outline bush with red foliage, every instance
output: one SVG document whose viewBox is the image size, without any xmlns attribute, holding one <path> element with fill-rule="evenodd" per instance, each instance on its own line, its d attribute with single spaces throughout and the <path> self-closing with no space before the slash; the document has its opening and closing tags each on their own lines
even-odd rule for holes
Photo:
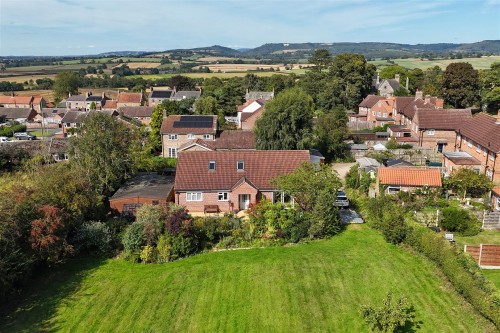
<svg viewBox="0 0 500 333">
<path fill-rule="evenodd" d="M 71 253 L 73 249 L 72 246 L 67 243 L 67 229 L 65 223 L 65 215 L 59 208 L 48 205 L 44 205 L 39 208 L 40 218 L 36 219 L 32 221 L 29 242 L 30 240 L 31 247 L 37 254 L 40 259 L 52 262 L 58 261 L 66 255 Z"/>
</svg>

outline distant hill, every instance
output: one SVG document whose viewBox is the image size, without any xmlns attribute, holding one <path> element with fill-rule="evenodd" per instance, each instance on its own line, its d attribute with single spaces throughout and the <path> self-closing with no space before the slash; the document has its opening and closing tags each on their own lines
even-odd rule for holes
<svg viewBox="0 0 500 333">
<path fill-rule="evenodd" d="M 136 56 L 140 56 L 146 54 L 146 52 L 144 51 L 110 51 L 112 52 L 107 52 L 98 54 L 95 56 L 102 57 L 117 57 Z"/>
</svg>

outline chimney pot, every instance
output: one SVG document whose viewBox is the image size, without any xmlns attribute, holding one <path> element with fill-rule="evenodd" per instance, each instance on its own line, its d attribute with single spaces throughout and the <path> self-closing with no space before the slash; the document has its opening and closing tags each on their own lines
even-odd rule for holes
<svg viewBox="0 0 500 333">
<path fill-rule="evenodd" d="M 400 74 L 395 74 L 395 79 L 399 84 L 400 78 Z"/>
</svg>

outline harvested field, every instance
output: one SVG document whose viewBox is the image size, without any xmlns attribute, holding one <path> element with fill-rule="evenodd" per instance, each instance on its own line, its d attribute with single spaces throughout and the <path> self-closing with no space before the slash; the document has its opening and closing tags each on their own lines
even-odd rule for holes
<svg viewBox="0 0 500 333">
<path fill-rule="evenodd" d="M 160 66 L 161 64 L 158 62 L 130 62 L 125 64 L 131 69 L 142 68 L 155 68 Z M 121 63 L 117 65 L 112 68 L 117 68 L 122 66 L 125 63 Z"/>
<path fill-rule="evenodd" d="M 285 70 L 284 64 L 269 65 L 261 64 L 213 64 L 207 65 L 197 66 L 193 68 L 198 69 L 201 67 L 208 67 L 211 71 L 216 72 L 220 71 L 223 72 L 237 72 L 254 71 L 262 68 L 268 70 L 272 68 L 276 70 L 278 67 L 281 72 Z M 295 64 L 292 69 L 297 69 L 310 66 L 307 64 L 301 65 Z"/>
</svg>

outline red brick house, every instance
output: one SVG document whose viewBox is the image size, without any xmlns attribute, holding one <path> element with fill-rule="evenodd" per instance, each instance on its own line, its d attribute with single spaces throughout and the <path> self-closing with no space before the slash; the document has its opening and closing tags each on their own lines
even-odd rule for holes
<svg viewBox="0 0 500 333">
<path fill-rule="evenodd" d="M 235 212 L 248 209 L 251 204 L 255 204 L 264 197 L 273 201 L 280 200 L 281 195 L 270 182 L 273 178 L 290 172 L 299 167 L 301 163 L 310 161 L 310 154 L 308 150 L 285 151 L 232 151 L 202 151 L 180 152 L 178 157 L 175 184 L 175 203 L 183 205 L 191 212 L 206 212 L 208 207 L 211 212 Z"/>
<path fill-rule="evenodd" d="M 258 99 L 256 100 L 249 100 L 244 104 L 238 107 L 237 114 L 238 124 L 238 128 L 245 130 L 252 130 L 255 125 L 256 120 L 261 117 L 262 113 L 265 108 L 266 101 Z"/>
<path fill-rule="evenodd" d="M 390 97 L 381 99 L 376 102 L 376 104 L 371 107 L 370 111 L 367 115 L 367 121 L 372 123 L 376 126 L 382 126 L 386 124 L 394 124 L 395 120 L 392 117 L 393 113 L 394 101 L 394 97 Z"/>
<path fill-rule="evenodd" d="M 411 168 L 407 167 L 397 168 L 386 168 L 378 168 L 376 192 L 378 193 L 382 190 L 389 194 L 397 193 L 401 191 L 408 192 L 412 192 L 417 189 L 438 188 L 442 187 L 441 174 L 440 169 L 434 168 Z"/>
<path fill-rule="evenodd" d="M 377 102 L 384 99 L 384 97 L 375 95 L 367 95 L 369 96 L 365 97 L 358 107 L 358 115 L 361 116 L 365 116 L 365 117 L 371 112 L 371 108 L 375 105 L 377 104 Z"/>
<path fill-rule="evenodd" d="M 117 106 L 118 108 L 122 107 L 133 106 L 141 106 L 143 103 L 143 96 L 142 91 L 138 93 L 124 92 L 120 92 L 119 90 L 117 100 Z"/>
<path fill-rule="evenodd" d="M 160 131 L 162 138 L 162 156 L 176 158 L 180 147 L 194 140 L 201 139 L 207 142 L 212 142 L 215 140 L 218 128 L 218 118 L 214 115 L 171 115 L 163 119 Z"/>
<path fill-rule="evenodd" d="M 500 183 L 500 111 L 499 115 L 495 117 L 485 113 L 479 113 L 465 122 L 456 132 L 455 151 L 460 152 L 465 152 L 479 161 L 479 172 L 484 174 L 495 183 Z M 445 163 L 452 160 L 445 158 Z"/>
<path fill-rule="evenodd" d="M 470 168 L 480 173 L 481 167 L 481 162 L 476 158 L 472 156 L 466 152 L 460 151 L 456 152 L 454 151 L 452 152 L 443 152 L 443 160 L 442 164 L 444 168 L 444 173 L 445 177 L 449 176 L 453 171 L 462 168 Z"/>
<path fill-rule="evenodd" d="M 416 109 L 413 119 L 413 125 L 411 129 L 412 136 L 418 139 L 418 145 L 422 147 L 428 147 L 435 148 L 437 152 L 454 151 L 454 144 L 456 135 L 455 131 L 459 129 L 467 120 L 472 118 L 472 114 L 470 109 L 438 109 L 433 108 L 429 109 Z"/>
</svg>

